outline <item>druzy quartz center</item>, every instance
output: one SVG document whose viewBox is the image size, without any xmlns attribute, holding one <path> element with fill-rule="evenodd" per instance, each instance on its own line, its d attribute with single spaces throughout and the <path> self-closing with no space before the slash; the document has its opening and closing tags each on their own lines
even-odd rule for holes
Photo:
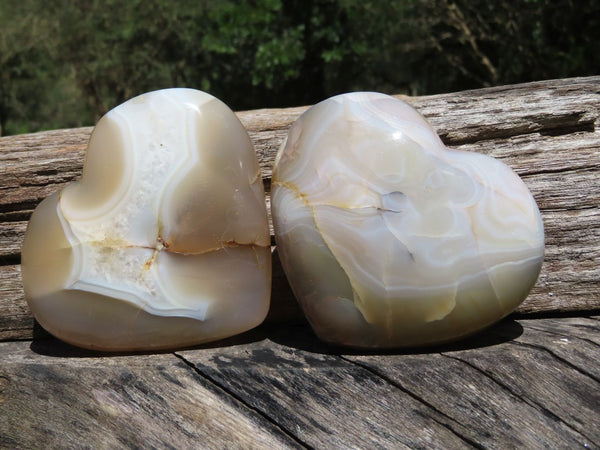
<svg viewBox="0 0 600 450">
<path fill-rule="evenodd" d="M 90 138 L 82 179 L 43 201 L 34 212 L 28 227 L 22 253 L 22 272 L 26 297 L 36 319 L 51 333 L 72 344 L 100 350 L 145 350 L 192 345 L 225 337 L 248 330 L 263 321 L 269 307 L 271 266 L 269 232 L 260 168 L 249 137 L 234 113 L 219 100 L 203 92 L 190 89 L 168 89 L 139 96 L 112 110 L 99 121 Z"/>
<path fill-rule="evenodd" d="M 543 259 L 544 237 L 542 221 L 535 201 L 522 181 L 508 166 L 490 157 L 446 148 L 428 122 L 407 103 L 386 95 L 374 93 L 352 93 L 334 97 L 312 107 L 293 124 L 277 156 L 272 183 L 272 207 L 277 246 L 284 269 L 296 296 L 317 335 L 330 342 L 359 347 L 390 347 L 426 345 L 450 341 L 482 329 L 513 311 L 525 298 L 537 279 Z"/>
</svg>

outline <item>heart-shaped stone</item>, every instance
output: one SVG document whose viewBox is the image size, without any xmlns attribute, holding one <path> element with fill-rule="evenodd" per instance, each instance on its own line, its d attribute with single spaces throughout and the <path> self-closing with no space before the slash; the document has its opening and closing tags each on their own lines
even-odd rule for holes
<svg viewBox="0 0 600 450">
<path fill-rule="evenodd" d="M 128 101 L 109 112 L 99 121 L 90 139 L 82 179 L 44 200 L 35 211 L 28 226 L 22 252 L 22 274 L 26 298 L 35 317 L 50 333 L 72 344 L 99 350 L 147 350 L 186 346 L 219 339 L 248 330 L 264 320 L 269 306 L 271 271 L 270 241 L 263 187 L 258 162 L 249 137 L 239 120 L 225 104 L 206 93 L 190 89 L 166 89 L 145 94 Z"/>
<path fill-rule="evenodd" d="M 490 157 L 446 148 L 426 120 L 407 103 L 386 95 L 374 93 L 353 93 L 333 97 L 312 107 L 295 122 L 278 154 L 272 180 L 272 207 L 277 246 L 288 280 L 308 319 L 319 337 L 333 343 L 361 347 L 391 347 L 427 345 L 450 341 L 476 332 L 510 313 L 525 299 L 536 280 L 542 264 L 544 249 L 543 225 L 536 203 L 520 178 L 504 164 Z"/>
</svg>

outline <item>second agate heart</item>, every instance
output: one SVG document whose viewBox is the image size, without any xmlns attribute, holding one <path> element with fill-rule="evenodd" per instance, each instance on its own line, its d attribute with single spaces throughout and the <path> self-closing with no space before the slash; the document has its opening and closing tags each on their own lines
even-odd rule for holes
<svg viewBox="0 0 600 450">
<path fill-rule="evenodd" d="M 147 350 L 185 346 L 218 339 L 248 330 L 262 322 L 269 308 L 271 273 L 270 240 L 263 187 L 258 162 L 249 137 L 239 120 L 225 104 L 208 94 L 190 89 L 168 89 L 139 96 L 112 110 L 99 121 L 90 139 L 82 179 L 43 201 L 34 212 L 26 233 L 22 254 L 22 273 L 26 298 L 35 317 L 50 333 L 72 344 L 99 350 Z"/>
<path fill-rule="evenodd" d="M 427 345 L 450 341 L 473 333 L 497 321 L 511 312 L 523 301 L 536 281 L 543 261 L 544 235 L 541 217 L 535 201 L 520 178 L 506 165 L 490 157 L 446 148 L 428 122 L 408 104 L 392 97 L 375 93 L 353 93 L 334 97 L 312 107 L 295 122 L 277 156 L 272 183 L 272 204 L 277 246 L 283 266 L 293 291 L 317 335 L 328 342 L 359 347 L 393 347 Z"/>
</svg>

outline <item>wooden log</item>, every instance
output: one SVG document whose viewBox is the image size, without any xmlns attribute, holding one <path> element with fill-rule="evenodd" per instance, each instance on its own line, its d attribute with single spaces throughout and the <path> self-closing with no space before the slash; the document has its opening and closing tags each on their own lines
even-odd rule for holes
<svg viewBox="0 0 600 450">
<path fill-rule="evenodd" d="M 458 344 L 417 351 L 389 352 L 377 354 L 331 347 L 317 340 L 306 326 L 264 326 L 243 335 L 206 346 L 171 353 L 135 355 L 105 355 L 71 347 L 53 339 L 0 343 L 0 448 L 73 448 L 139 447 L 174 448 L 597 448 L 600 444 L 600 380 L 598 376 L 600 317 L 522 320 L 505 320 L 484 332 Z"/>
<path fill-rule="evenodd" d="M 600 323 L 584 318 L 570 319 L 548 319 L 507 322 L 488 331 L 487 339 L 507 340 L 499 344 L 489 345 L 479 339 L 479 347 L 464 349 L 469 345 L 459 344 L 462 348 L 443 351 L 438 355 L 431 354 L 390 356 L 383 359 L 373 355 L 352 355 L 347 358 L 400 385 L 445 415 L 466 426 L 469 438 L 485 447 L 508 447 L 541 448 L 556 447 L 567 436 L 580 436 L 579 445 L 597 446 L 600 436 L 600 393 L 595 391 L 600 380 L 598 376 L 599 346 L 586 341 L 580 334 L 581 324 L 597 337 Z M 449 383 L 449 372 L 462 380 L 458 384 Z M 558 334 L 551 330 L 557 326 L 564 331 Z"/>
<path fill-rule="evenodd" d="M 469 151 L 481 152 L 501 159 L 519 173 L 534 195 L 541 209 L 546 232 L 546 258 L 538 283 L 517 312 L 525 314 L 600 310 L 600 76 L 530 83 L 423 97 L 405 98 L 427 117 L 447 145 Z M 28 314 L 23 295 L 18 266 L 23 235 L 31 212 L 42 199 L 80 177 L 86 145 L 91 131 L 89 127 L 0 138 L 0 304 L 0 339 L 27 339 L 33 336 L 33 319 Z M 267 194 L 270 186 L 271 169 L 275 155 L 290 125 L 307 107 L 247 111 L 237 113 L 253 140 L 260 161 Z M 297 320 L 300 315 L 280 267 L 276 264 L 270 320 L 279 321 Z"/>
<path fill-rule="evenodd" d="M 30 343 L 10 342 L 0 344 L 3 360 L 0 370 L 0 448 L 231 448 L 248 448 L 249 443 L 253 448 L 301 448 L 296 439 L 287 435 L 278 426 L 230 396 L 224 395 L 218 387 L 197 375 L 189 366 L 171 354 L 153 355 L 151 367 L 147 364 L 148 358 L 142 356 L 63 358 L 69 354 L 52 353 L 61 345 L 52 347 L 40 346 L 29 348 Z M 47 353 L 41 359 L 36 352 Z"/>
</svg>

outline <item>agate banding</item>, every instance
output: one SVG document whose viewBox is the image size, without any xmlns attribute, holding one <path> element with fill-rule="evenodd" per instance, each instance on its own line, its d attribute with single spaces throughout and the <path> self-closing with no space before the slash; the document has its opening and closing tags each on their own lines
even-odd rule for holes
<svg viewBox="0 0 600 450">
<path fill-rule="evenodd" d="M 90 139 L 82 179 L 43 201 L 34 212 L 28 227 L 22 251 L 22 274 L 26 298 L 35 317 L 44 328 L 64 341 L 83 347 L 102 350 L 138 350 L 161 349 L 192 345 L 227 337 L 250 329 L 263 322 L 269 307 L 271 272 L 270 241 L 263 187 L 258 162 L 248 134 L 232 111 L 220 101 L 206 93 L 190 89 L 169 89 L 141 95 L 112 110 L 99 121 Z"/>
<path fill-rule="evenodd" d="M 513 311 L 525 298 L 536 281 L 542 264 L 544 249 L 543 225 L 537 205 L 521 179 L 506 165 L 490 157 L 446 148 L 428 122 L 407 103 L 386 95 L 374 93 L 353 93 L 333 97 L 312 107 L 294 123 L 277 156 L 272 183 L 272 206 L 277 248 L 290 285 L 317 335 L 325 341 L 349 346 L 377 348 L 430 345 L 451 341 L 483 329 Z"/>
</svg>

